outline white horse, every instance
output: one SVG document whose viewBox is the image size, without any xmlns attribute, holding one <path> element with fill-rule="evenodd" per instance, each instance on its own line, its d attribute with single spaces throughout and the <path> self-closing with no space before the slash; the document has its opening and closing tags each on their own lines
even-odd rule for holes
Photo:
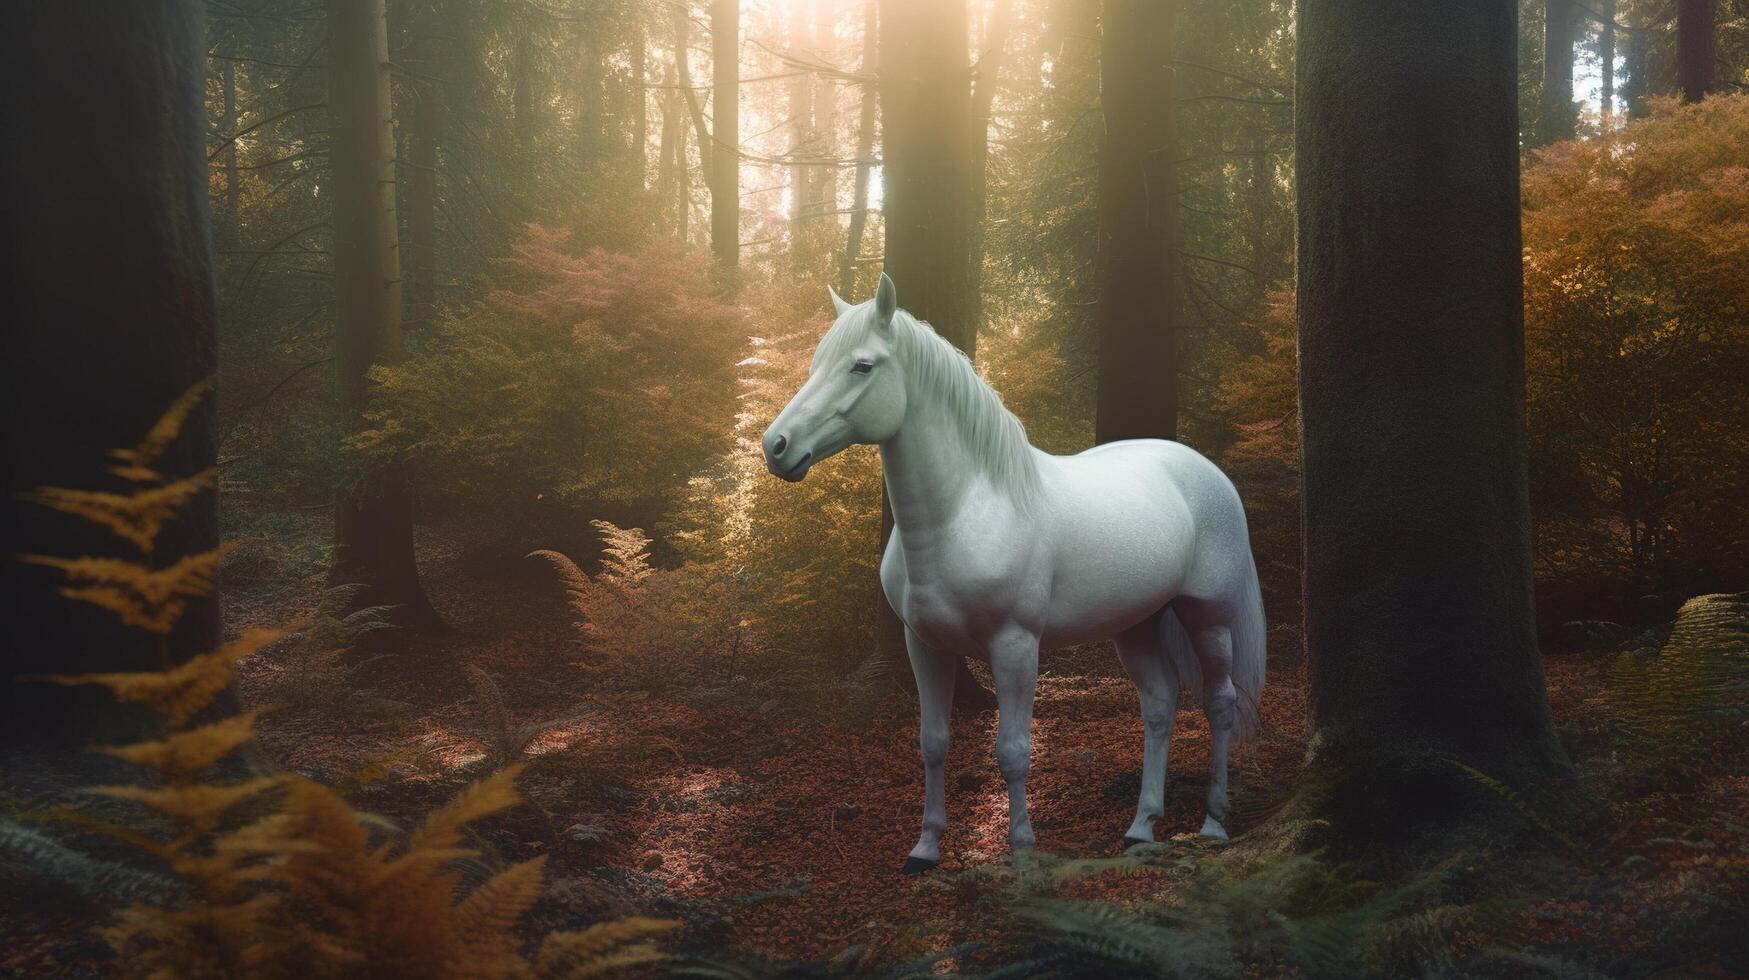
<svg viewBox="0 0 1749 980">
<path fill-rule="evenodd" d="M 1032 448 L 1020 424 L 959 351 L 897 305 L 896 287 L 883 273 L 875 299 L 853 306 L 831 293 L 838 317 L 815 351 L 809 378 L 762 437 L 768 470 L 787 481 L 801 481 L 812 466 L 853 444 L 878 445 L 895 523 L 880 569 L 884 593 L 903 623 L 919 694 L 925 797 L 921 836 L 903 868 L 909 874 L 935 867 L 946 822 L 944 775 L 957 656 L 986 659 L 994 675 L 999 711 L 996 757 L 1009 791 L 1009 844 L 1017 852 L 1035 845 L 1024 792 L 1031 752 L 1031 724 L 1040 649 L 1111 637 L 1126 671 L 1139 690 L 1145 733 L 1141 795 L 1126 843 L 1153 841 L 1153 822 L 1163 814 L 1167 751 L 1181 685 L 1201 686 L 1212 736 L 1212 773 L 1202 834 L 1225 838 L 1228 745 L 1252 731 L 1265 674 L 1265 622 L 1243 507 L 1234 487 L 1210 461 L 1181 443 L 1161 440 L 1118 441 L 1063 458 Z"/>
</svg>

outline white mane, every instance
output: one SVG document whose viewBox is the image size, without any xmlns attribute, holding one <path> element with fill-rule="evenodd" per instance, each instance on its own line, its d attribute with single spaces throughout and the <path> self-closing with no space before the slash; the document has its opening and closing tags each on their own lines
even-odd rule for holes
<svg viewBox="0 0 1749 980">
<path fill-rule="evenodd" d="M 891 349 L 911 382 L 935 394 L 957 424 L 971 463 L 996 486 L 1010 494 L 1023 508 L 1030 505 L 1039 491 L 1039 472 L 1023 424 L 1004 405 L 999 394 L 983 380 L 967 357 L 925 323 L 902 309 L 895 312 L 892 323 Z M 856 306 L 827 332 L 816 350 L 811 368 L 844 358 L 877 328 L 872 299 Z"/>
</svg>

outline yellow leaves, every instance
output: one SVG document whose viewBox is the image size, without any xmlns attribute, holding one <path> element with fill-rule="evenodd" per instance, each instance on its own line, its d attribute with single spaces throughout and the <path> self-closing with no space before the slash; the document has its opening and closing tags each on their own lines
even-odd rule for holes
<svg viewBox="0 0 1749 980">
<path fill-rule="evenodd" d="M 127 494 L 51 487 L 44 487 L 24 495 L 25 499 L 64 512 L 76 515 L 106 528 L 132 543 L 143 552 L 150 552 L 157 534 L 175 513 L 203 490 L 212 486 L 216 477 L 216 469 L 210 468 L 187 478 Z"/>
<path fill-rule="evenodd" d="M 647 941 L 679 929 L 680 922 L 646 917 L 628 917 L 598 924 L 584 930 L 549 935 L 543 944 L 536 965 L 541 976 L 577 980 L 608 975 L 616 971 L 658 963 L 666 957 Z"/>
<path fill-rule="evenodd" d="M 285 631 L 255 628 L 247 630 L 235 640 L 215 650 L 197 656 L 169 670 L 153 672 L 110 673 L 34 676 L 25 679 L 62 684 L 97 684 L 108 689 L 121 700 L 147 703 L 161 714 L 172 727 L 179 727 L 211 702 L 230 683 L 232 664 L 282 637 Z"/>
<path fill-rule="evenodd" d="M 162 740 L 100 749 L 103 753 L 155 771 L 171 781 L 184 780 L 200 773 L 253 737 L 252 723 L 258 712 L 253 711 L 204 726 L 171 734 Z"/>
<path fill-rule="evenodd" d="M 120 559 L 96 557 L 67 558 L 33 555 L 20 556 L 22 561 L 58 569 L 68 576 L 70 583 L 59 590 L 66 597 L 95 605 L 115 613 L 126 624 L 161 635 L 169 633 L 191 598 L 209 593 L 213 575 L 226 548 L 221 547 L 183 558 L 163 570 Z"/>
</svg>

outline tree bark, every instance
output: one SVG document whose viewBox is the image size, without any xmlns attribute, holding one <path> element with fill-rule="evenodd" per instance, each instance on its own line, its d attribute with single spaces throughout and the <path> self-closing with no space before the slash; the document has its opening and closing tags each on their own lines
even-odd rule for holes
<svg viewBox="0 0 1749 980">
<path fill-rule="evenodd" d="M 1538 129 L 1538 142 L 1544 144 L 1574 138 L 1576 124 L 1576 109 L 1574 105 L 1573 76 L 1574 46 L 1576 21 L 1572 0 L 1546 0 L 1545 13 L 1543 88 Z"/>
<path fill-rule="evenodd" d="M 787 85 L 790 140 L 790 239 L 793 258 L 801 249 L 806 221 L 813 208 L 813 174 L 808 161 L 817 155 L 813 144 L 814 130 L 814 73 L 790 65 L 787 70 L 794 72 Z M 805 42 L 803 15 L 800 10 L 793 10 L 788 24 L 790 57 L 799 62 L 809 62 L 815 59 Z"/>
<path fill-rule="evenodd" d="M 858 128 L 853 195 L 848 224 L 845 250 L 840 266 L 839 292 L 848 299 L 856 297 L 857 269 L 869 213 L 869 194 L 879 102 L 879 91 L 876 79 L 878 70 L 879 0 L 865 0 L 864 34 L 860 73 L 863 77 L 863 90 Z"/>
<path fill-rule="evenodd" d="M 349 429 L 361 426 L 370 403 L 368 371 L 374 366 L 394 364 L 401 356 L 400 291 L 388 52 L 382 0 L 330 0 L 328 7 L 332 178 L 330 192 L 336 295 L 337 388 L 343 417 Z M 366 463 L 343 490 L 336 507 L 334 564 L 329 574 L 332 584 L 365 584 L 361 605 L 396 605 L 404 622 L 431 624 L 436 618 L 420 584 L 414 556 L 412 499 L 404 477 L 395 467 Z"/>
<path fill-rule="evenodd" d="M 1403 848 L 1462 846 L 1463 827 L 1499 820 L 1522 827 L 1466 765 L 1555 813 L 1570 793 L 1568 764 L 1552 732 L 1534 631 L 1523 429 L 1524 396 L 1516 73 L 1516 2 L 1407 4 L 1392 0 L 1304 0 L 1300 7 L 1297 72 L 1299 395 L 1303 462 L 1304 618 L 1313 729 L 1306 791 L 1341 849 L 1381 854 Z"/>
<path fill-rule="evenodd" d="M 0 199 L 4 199 L 7 323 L 0 351 L 0 431 L 4 431 L 0 491 L 0 596 L 7 633 L 0 673 L 0 736 L 7 744 L 133 741 L 150 720 L 97 688 L 18 683 L 19 674 L 154 670 L 213 648 L 219 642 L 219 607 L 215 596 L 194 597 L 167 638 L 122 625 L 115 616 L 59 595 L 61 572 L 17 560 L 22 554 L 142 559 L 136 547 L 81 519 L 20 498 L 42 486 L 129 492 L 111 471 L 110 450 L 135 446 L 175 399 L 216 371 L 214 283 L 210 261 L 204 5 L 196 0 L 143 0 L 129 3 L 43 3 L 15 7 L 0 47 L 0 120 L 13 137 L 0 152 Z M 148 563 L 159 568 L 218 546 L 217 495 L 208 489 L 183 508 L 159 534 Z M 208 395 L 152 468 L 174 481 L 216 465 L 216 412 Z"/>
<path fill-rule="evenodd" d="M 1099 258 L 1101 281 L 1098 309 L 1099 350 L 1095 432 L 1097 441 L 1176 437 L 1179 329 L 1182 294 L 1179 239 L 1180 211 L 1175 114 L 1177 88 L 1172 63 L 1180 5 L 1178 0 L 1105 0 L 1102 29 L 1101 96 L 1105 125 L 1100 157 Z"/>
<path fill-rule="evenodd" d="M 739 157 L 738 88 L 739 0 L 712 0 L 713 86 L 712 180 L 711 236 L 713 256 L 726 285 L 733 287 L 739 264 Z"/>
<path fill-rule="evenodd" d="M 1700 101 L 1715 90 L 1715 32 L 1716 0 L 1677 0 L 1678 37 L 1677 44 L 1677 73 L 1683 101 L 1691 103 Z"/>
</svg>

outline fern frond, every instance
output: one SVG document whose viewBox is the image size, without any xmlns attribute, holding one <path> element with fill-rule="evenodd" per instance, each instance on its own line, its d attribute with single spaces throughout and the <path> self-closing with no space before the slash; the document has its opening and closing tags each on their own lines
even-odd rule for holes
<svg viewBox="0 0 1749 980">
<path fill-rule="evenodd" d="M 0 819 L 0 867 L 12 867 L 68 886 L 88 897 L 110 895 L 129 901 L 167 902 L 178 892 L 176 883 L 160 875 L 117 862 L 91 857 L 36 829 L 10 820 Z"/>
<path fill-rule="evenodd" d="M 96 605 L 118 615 L 125 624 L 159 634 L 167 634 L 177 621 L 190 598 L 206 595 L 212 590 L 212 576 L 227 548 L 223 546 L 183 558 L 162 570 L 120 559 L 91 557 L 69 559 L 50 556 L 25 555 L 19 560 L 58 569 L 67 575 L 71 583 L 59 589 L 62 596 Z"/>
<path fill-rule="evenodd" d="M 154 788 L 131 786 L 110 786 L 89 788 L 86 792 L 140 803 L 176 819 L 204 833 L 217 825 L 224 812 L 241 802 L 279 784 L 280 780 L 270 777 L 263 777 L 227 785 L 195 784 Z"/>
<path fill-rule="evenodd" d="M 154 771 L 173 782 L 186 780 L 203 771 L 253 737 L 253 721 L 259 711 L 252 711 L 203 726 L 174 733 L 161 740 L 98 749 L 103 753 Z"/>
<path fill-rule="evenodd" d="M 155 423 L 141 442 L 130 449 L 112 450 L 110 454 L 120 464 L 110 469 L 113 473 L 134 483 L 151 482 L 161 479 L 150 467 L 176 437 L 197 405 L 214 387 L 214 380 L 210 378 L 196 383 L 179 396 Z"/>
<path fill-rule="evenodd" d="M 659 962 L 667 957 L 645 942 L 679 929 L 679 921 L 634 916 L 597 924 L 583 930 L 550 934 L 543 943 L 536 963 L 537 972 L 544 978 L 586 978 L 603 976 L 617 970 Z"/>
<path fill-rule="evenodd" d="M 405 850 L 407 854 L 425 850 L 449 850 L 461 841 L 463 826 L 490 814 L 516 805 L 521 799 L 514 785 L 524 766 L 512 765 L 473 784 L 448 804 L 431 814 L 409 837 Z"/>
<path fill-rule="evenodd" d="M 24 499 L 75 516 L 105 528 L 133 544 L 143 553 L 150 553 L 160 530 L 180 509 L 204 490 L 214 485 L 217 469 L 210 468 L 185 478 L 128 494 L 52 487 L 42 487 L 23 495 Z"/>
<path fill-rule="evenodd" d="M 26 680 L 68 685 L 93 684 L 105 687 L 121 700 L 147 703 L 160 713 L 172 727 L 179 727 L 210 703 L 231 682 L 231 667 L 237 661 L 280 639 L 284 631 L 251 627 L 236 639 L 210 652 L 198 655 L 167 671 L 62 675 L 28 675 Z"/>
<path fill-rule="evenodd" d="M 471 891 L 455 910 L 453 924 L 458 939 L 467 944 L 487 943 L 498 937 L 513 934 L 516 923 L 540 896 L 545 858 L 541 856 L 516 864 L 494 876 Z"/>
</svg>

